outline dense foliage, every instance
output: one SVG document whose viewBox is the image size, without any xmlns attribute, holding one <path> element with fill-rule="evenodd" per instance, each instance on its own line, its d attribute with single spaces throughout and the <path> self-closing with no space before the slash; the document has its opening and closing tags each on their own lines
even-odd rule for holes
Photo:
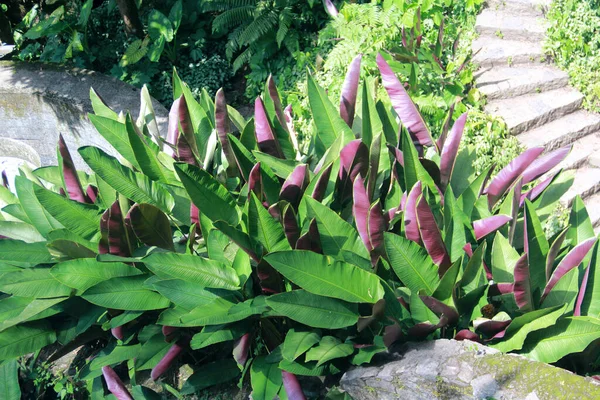
<svg viewBox="0 0 600 400">
<path fill-rule="evenodd" d="M 558 65 L 569 73 L 571 84 L 585 95 L 584 107 L 592 111 L 600 112 L 600 36 L 597 32 L 600 28 L 600 4 L 594 0 L 554 0 L 547 17 L 550 22 L 545 48 L 553 57 Z"/>
<path fill-rule="evenodd" d="M 268 80 L 264 96 L 256 98 L 254 118 L 247 120 L 226 104 L 223 91 L 197 102 L 188 87 L 174 74 L 174 98 L 166 140 L 162 140 L 150 108 L 145 107 L 135 123 L 129 114 L 118 116 L 92 90 L 92 122 L 114 148 L 117 157 L 91 145 L 77 150 L 93 173 L 76 172 L 71 156 L 61 137 L 58 144 L 59 166 L 22 171 L 10 189 L 0 188 L 3 203 L 0 239 L 0 356 L 10 390 L 18 391 L 15 358 L 43 349 L 52 352 L 51 361 L 80 345 L 95 344 L 76 374 L 92 393 L 102 395 L 104 386 L 119 399 L 131 398 L 122 380 L 130 380 L 133 395 L 145 399 L 153 393 L 139 384 L 143 370 L 158 382 L 179 359 L 195 370 L 179 391 L 165 383 L 165 390 L 187 394 L 227 381 L 251 382 L 253 399 L 303 399 L 302 376 L 328 376 L 368 362 L 395 343 L 436 338 L 470 339 L 545 362 L 562 362 L 581 373 L 598 371 L 598 346 L 589 345 L 600 338 L 600 247 L 580 198 L 575 201 L 567 230 L 546 238 L 541 226 L 573 179 L 566 174 L 549 172 L 569 153 L 567 147 L 542 156 L 542 148 L 528 149 L 490 180 L 491 168 L 479 175 L 472 164 L 476 154 L 471 146 L 459 147 L 468 115 L 463 113 L 436 142 L 406 91 L 383 56 L 375 61 L 392 107 L 386 107 L 375 93 L 380 93 L 377 81 L 360 81 L 361 57 L 354 58 L 345 76 L 339 110 L 310 75 L 308 81 L 310 109 L 317 129 L 305 154 L 298 146 L 289 107 L 284 108 L 272 78 Z M 362 111 L 360 124 L 355 124 L 358 98 Z"/>
</svg>

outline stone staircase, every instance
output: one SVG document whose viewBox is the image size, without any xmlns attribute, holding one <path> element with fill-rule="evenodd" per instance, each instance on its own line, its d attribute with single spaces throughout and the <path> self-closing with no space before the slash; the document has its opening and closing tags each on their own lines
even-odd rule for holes
<svg viewBox="0 0 600 400">
<path fill-rule="evenodd" d="M 600 227 L 600 115 L 582 110 L 583 95 L 568 85 L 568 75 L 546 60 L 542 47 L 546 29 L 545 13 L 552 0 L 487 0 L 487 6 L 477 18 L 476 27 L 479 37 L 473 44 L 474 51 L 480 50 L 473 61 L 481 66 L 476 75 L 476 83 L 481 92 L 487 96 L 488 102 L 486 111 L 505 120 L 510 131 L 526 147 L 543 146 L 549 151 L 567 145 L 573 145 L 571 153 L 557 168 L 575 170 L 574 186 L 561 198 L 564 205 L 570 205 L 577 194 L 583 198 L 595 228 Z"/>
</svg>

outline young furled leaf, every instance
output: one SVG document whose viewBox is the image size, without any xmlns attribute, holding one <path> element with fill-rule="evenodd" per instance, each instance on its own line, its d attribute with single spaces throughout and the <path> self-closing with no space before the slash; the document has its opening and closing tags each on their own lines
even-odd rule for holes
<svg viewBox="0 0 600 400">
<path fill-rule="evenodd" d="M 354 119 L 356 101 L 360 75 L 360 69 L 362 54 L 359 54 L 354 58 L 349 67 L 342 87 L 340 105 L 340 115 L 351 129 L 352 127 Z"/>
<path fill-rule="evenodd" d="M 454 124 L 447 139 L 444 144 L 443 148 L 441 150 L 440 166 L 441 180 L 441 190 L 443 191 L 450 181 L 455 164 L 467 117 L 467 113 L 463 113 Z"/>
<path fill-rule="evenodd" d="M 61 160 L 63 177 L 65 186 L 70 199 L 83 203 L 89 203 L 89 200 L 84 192 L 75 167 L 73 160 L 64 140 L 62 134 L 59 134 L 59 143 L 58 148 Z"/>
</svg>

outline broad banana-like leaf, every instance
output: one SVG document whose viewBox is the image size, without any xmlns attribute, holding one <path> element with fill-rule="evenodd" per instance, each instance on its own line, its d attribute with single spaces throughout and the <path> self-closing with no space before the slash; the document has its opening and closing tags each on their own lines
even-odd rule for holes
<svg viewBox="0 0 600 400">
<path fill-rule="evenodd" d="M 533 310 L 535 306 L 534 303 L 533 292 L 530 275 L 530 268 L 528 264 L 528 258 L 526 253 L 516 262 L 514 270 L 514 284 L 513 289 L 516 302 L 520 310 L 525 311 L 529 311 Z"/>
<path fill-rule="evenodd" d="M 126 222 L 132 229 L 135 234 L 141 242 L 149 246 L 157 246 L 164 249 L 175 251 L 172 236 L 170 222 L 166 214 L 156 207 L 148 204 L 135 204 L 129 211 L 126 218 Z"/>
<path fill-rule="evenodd" d="M 340 154 L 340 167 L 338 180 L 336 189 L 338 193 L 337 194 L 341 199 L 342 201 L 351 195 L 354 182 L 357 176 L 367 176 L 369 165 L 369 148 L 360 140 L 354 140 L 347 144 L 342 150 Z"/>
<path fill-rule="evenodd" d="M 220 88 L 215 95 L 215 125 L 221 146 L 229 164 L 229 168 L 233 168 L 235 164 L 235 160 L 231 146 L 227 136 L 232 132 L 230 124 L 230 120 L 229 116 L 224 92 L 222 88 Z"/>
<path fill-rule="evenodd" d="M 331 262 L 327 257 L 313 252 L 300 250 L 274 252 L 265 256 L 265 260 L 284 276 L 304 289 L 314 294 L 335 298 L 354 303 L 374 303 L 384 297 L 383 289 L 376 275 L 350 264 L 337 261 Z M 339 282 L 344 282 L 343 286 Z"/>
<path fill-rule="evenodd" d="M 433 214 L 424 196 L 421 196 L 421 198 L 417 204 L 416 209 L 419 231 L 424 245 L 433 261 L 439 268 L 440 279 L 451 265 L 451 261 L 446 249 L 438 227 Z"/>
<path fill-rule="evenodd" d="M 312 251 L 316 253 L 323 254 L 320 237 L 318 232 L 317 223 L 316 219 L 312 219 L 310 223 L 308 231 L 297 240 L 295 249 L 300 250 L 308 250 Z"/>
<path fill-rule="evenodd" d="M 297 209 L 304 192 L 309 182 L 309 172 L 308 165 L 300 163 L 288 177 L 282 186 L 279 198 L 288 202 L 296 209 Z"/>
<path fill-rule="evenodd" d="M 261 98 L 257 97 L 255 104 L 255 133 L 259 149 L 263 152 L 272 156 L 283 159 L 284 156 L 278 141 L 271 127 L 267 113 L 263 102 Z"/>
<path fill-rule="evenodd" d="M 421 235 L 417 218 L 417 204 L 422 194 L 422 185 L 420 181 L 415 183 L 407 197 L 404 212 L 405 234 L 408 239 L 418 244 L 422 244 Z"/>
</svg>

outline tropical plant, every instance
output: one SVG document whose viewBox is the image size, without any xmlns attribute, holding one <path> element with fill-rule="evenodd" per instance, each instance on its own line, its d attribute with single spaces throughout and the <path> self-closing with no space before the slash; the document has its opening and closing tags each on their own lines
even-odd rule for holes
<svg viewBox="0 0 600 400">
<path fill-rule="evenodd" d="M 281 48 L 285 48 L 291 53 L 298 51 L 302 40 L 301 35 L 308 25 L 312 25 L 319 19 L 324 20 L 325 13 L 318 7 L 314 7 L 315 0 L 304 1 L 296 0 L 211 0 L 203 2 L 202 7 L 205 12 L 217 14 L 212 23 L 214 32 L 228 35 L 227 52 L 228 57 L 233 59 L 233 67 L 235 72 L 249 62 L 253 56 L 257 55 L 262 59 L 271 55 Z"/>
<path fill-rule="evenodd" d="M 308 154 L 299 152 L 288 106 L 284 108 L 271 77 L 262 96 L 255 99 L 255 116 L 248 121 L 226 103 L 223 91 L 196 101 L 187 86 L 174 74 L 174 98 L 166 140 L 160 137 L 150 108 L 143 105 L 138 121 L 110 110 L 93 90 L 91 122 L 116 150 L 118 158 L 90 145 L 77 150 L 93 173 L 77 172 L 62 137 L 58 145 L 59 165 L 20 173 L 12 189 L 0 188 L 3 206 L 0 224 L 0 292 L 0 360 L 8 360 L 59 343 L 50 360 L 99 337 L 106 344 L 77 373 L 92 392 L 102 392 L 102 376 L 109 391 L 119 399 L 132 398 L 122 380 L 128 375 L 134 394 L 152 393 L 135 382 L 140 371 L 151 370 L 151 378 L 158 381 L 177 360 L 194 365 L 194 373 L 183 385 L 180 393 L 191 393 L 222 382 L 249 377 L 254 399 L 304 399 L 300 377 L 339 374 L 351 365 L 365 364 L 394 343 L 444 337 L 482 341 L 503 351 L 515 351 L 540 361 L 555 362 L 567 357 L 595 361 L 598 349 L 587 345 L 600 338 L 598 264 L 599 246 L 581 200 L 574 203 L 569 228 L 548 241 L 540 225 L 573 180 L 559 172 L 545 177 L 568 153 L 568 147 L 542 156 L 542 148 L 529 149 L 506 166 L 488 183 L 491 169 L 477 176 L 472 148 L 459 146 L 468 115 L 464 114 L 435 142 L 408 94 L 383 57 L 376 58 L 382 82 L 393 108 L 389 109 L 373 96 L 373 81 L 360 83 L 360 56 L 351 62 L 338 109 L 311 76 L 308 82 L 310 104 L 317 131 Z M 363 111 L 358 136 L 351 130 L 360 93 Z"/>
</svg>

